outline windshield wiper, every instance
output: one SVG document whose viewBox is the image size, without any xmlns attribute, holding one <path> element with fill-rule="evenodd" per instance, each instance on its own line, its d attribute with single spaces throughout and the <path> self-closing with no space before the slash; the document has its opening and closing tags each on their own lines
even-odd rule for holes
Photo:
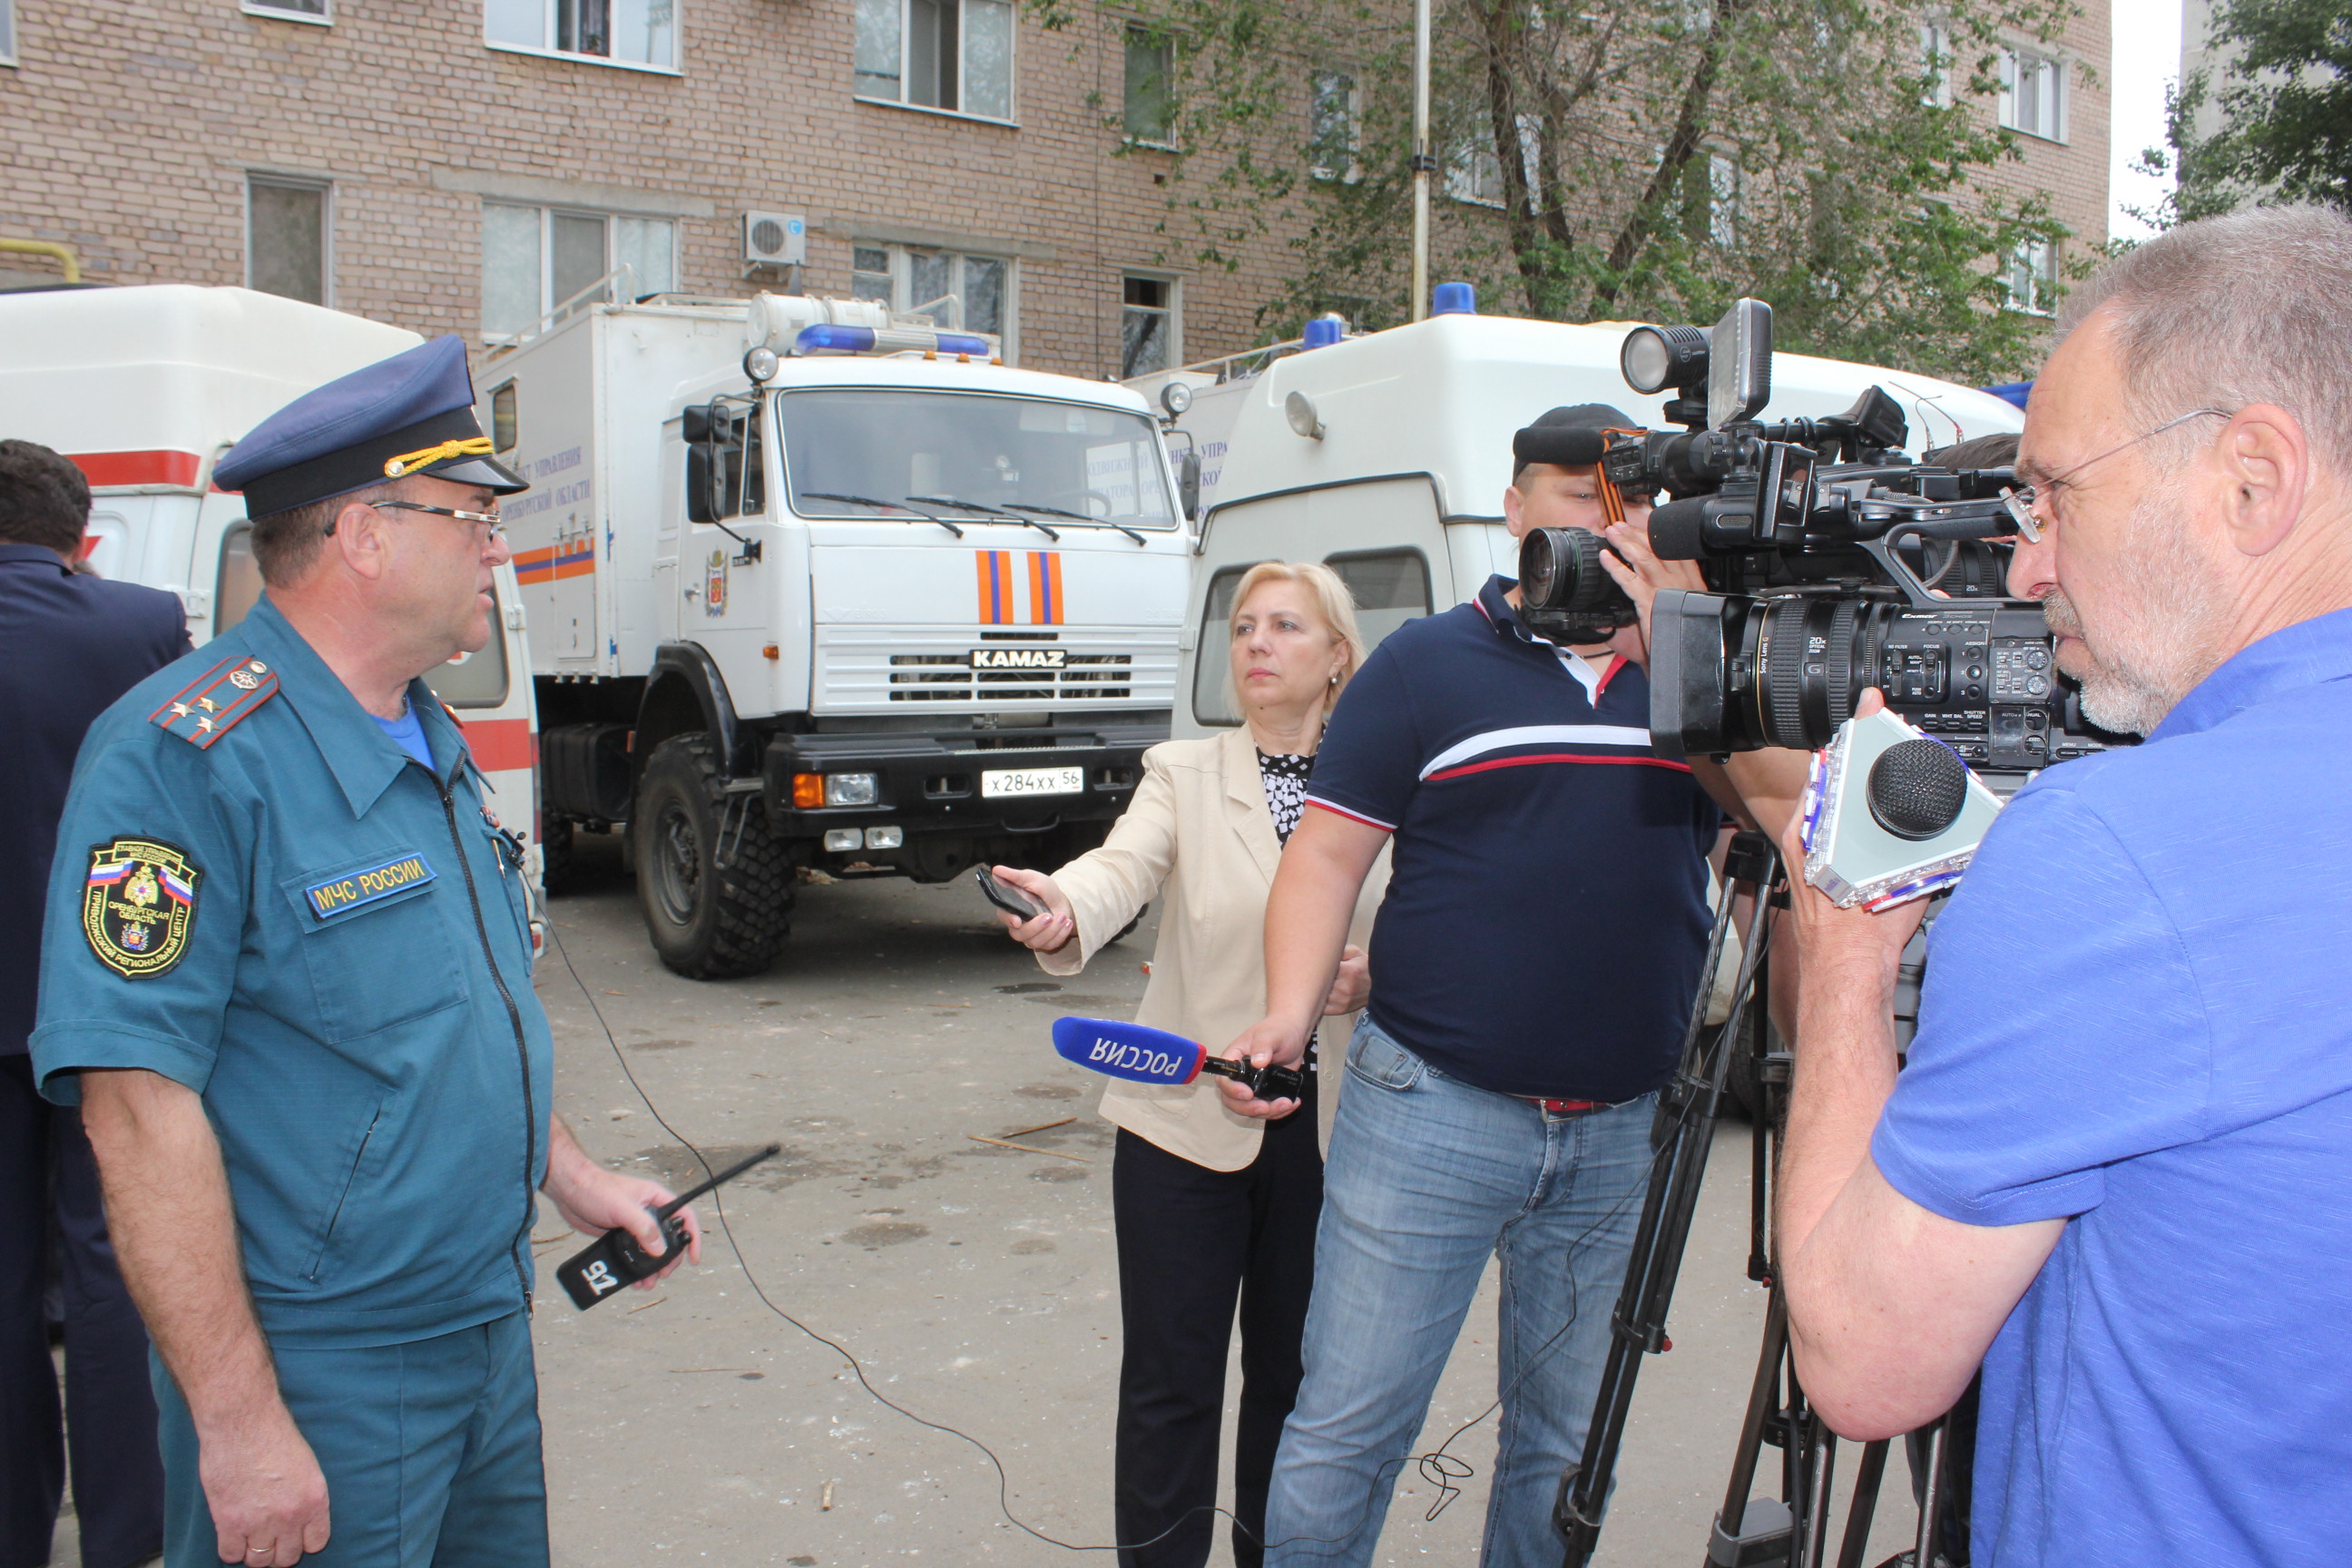
<svg viewBox="0 0 2352 1568">
<path fill-rule="evenodd" d="M 1025 512 L 1032 511 L 1070 520 L 1089 526 L 1112 528 L 1126 534 L 1140 545 L 1148 542 L 1142 534 L 1133 529 L 1108 520 L 1095 518 L 1057 508 L 1031 503 L 1005 502 L 1006 510 Z"/>
<path fill-rule="evenodd" d="M 867 506 L 877 510 L 911 512 L 915 517 L 937 523 L 960 539 L 963 537 L 962 530 L 945 519 L 919 509 L 861 495 L 837 492 L 803 491 L 797 492 L 800 499 L 830 500 Z"/>
<path fill-rule="evenodd" d="M 979 514 L 1013 521 L 1037 529 L 1057 542 L 1060 536 L 1056 531 L 1044 523 L 1007 509 L 973 502 L 945 495 L 908 496 L 908 500 L 943 505 Z"/>
</svg>

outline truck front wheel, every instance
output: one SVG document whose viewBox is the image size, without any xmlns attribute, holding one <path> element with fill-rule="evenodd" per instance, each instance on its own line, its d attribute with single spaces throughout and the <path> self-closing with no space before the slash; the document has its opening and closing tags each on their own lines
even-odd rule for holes
<svg viewBox="0 0 2352 1568">
<path fill-rule="evenodd" d="M 631 836 L 640 902 L 652 945 L 667 969 L 693 979 L 736 978 L 760 973 L 774 963 L 788 932 L 794 886 L 784 847 L 769 831 L 759 793 L 726 794 L 719 782 L 716 747 L 707 735 L 696 732 L 662 742 L 647 762 L 638 790 Z"/>
</svg>

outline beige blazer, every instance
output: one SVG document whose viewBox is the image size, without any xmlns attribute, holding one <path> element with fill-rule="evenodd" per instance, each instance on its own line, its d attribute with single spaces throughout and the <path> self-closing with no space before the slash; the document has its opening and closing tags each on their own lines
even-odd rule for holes
<svg viewBox="0 0 2352 1568">
<path fill-rule="evenodd" d="M 1165 742 L 1145 752 L 1144 778 L 1104 844 L 1053 873 L 1075 914 L 1076 939 L 1057 952 L 1036 955 L 1047 973 L 1075 974 L 1150 901 L 1161 900 L 1158 941 L 1137 1021 L 1200 1041 L 1217 1054 L 1265 1013 L 1263 942 L 1265 905 L 1281 853 L 1249 731 L 1240 727 L 1217 736 Z M 1214 1170 L 1241 1170 L 1256 1157 L 1264 1123 L 1226 1110 L 1212 1078 L 1205 1076 L 1188 1086 L 1146 1086 L 1113 1079 L 1099 1107 L 1104 1118 L 1185 1159 Z M 1389 876 L 1385 847 L 1360 892 L 1349 940 L 1364 945 Z M 1336 1090 L 1345 1037 L 1333 1026 L 1352 1021 L 1333 1017 L 1320 1030 L 1321 1093 L 1328 1104 Z"/>
</svg>

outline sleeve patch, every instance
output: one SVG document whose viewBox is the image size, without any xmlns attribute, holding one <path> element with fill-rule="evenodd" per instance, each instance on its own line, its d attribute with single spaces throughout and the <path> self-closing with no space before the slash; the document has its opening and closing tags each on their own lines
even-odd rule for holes
<svg viewBox="0 0 2352 1568">
<path fill-rule="evenodd" d="M 127 980 L 152 978 L 172 970 L 186 952 L 202 874 L 182 848 L 163 841 L 133 837 L 120 837 L 92 847 L 83 904 L 83 927 L 89 947 L 100 962 Z"/>
<path fill-rule="evenodd" d="M 208 749 L 219 737 L 272 698 L 278 689 L 278 676 L 261 660 L 242 655 L 217 663 L 151 715 L 151 722 L 202 749 Z"/>
</svg>

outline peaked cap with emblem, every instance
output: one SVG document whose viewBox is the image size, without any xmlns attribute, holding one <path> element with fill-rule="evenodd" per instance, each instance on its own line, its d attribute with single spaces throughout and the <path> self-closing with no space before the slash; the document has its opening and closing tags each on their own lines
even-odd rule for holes
<svg viewBox="0 0 2352 1568">
<path fill-rule="evenodd" d="M 481 432 L 462 338 L 447 334 L 330 382 L 279 409 L 237 442 L 214 472 L 219 489 L 244 491 L 249 514 L 266 515 L 418 473 L 508 494 L 528 489 L 527 481 L 494 458 L 492 442 Z"/>
</svg>

